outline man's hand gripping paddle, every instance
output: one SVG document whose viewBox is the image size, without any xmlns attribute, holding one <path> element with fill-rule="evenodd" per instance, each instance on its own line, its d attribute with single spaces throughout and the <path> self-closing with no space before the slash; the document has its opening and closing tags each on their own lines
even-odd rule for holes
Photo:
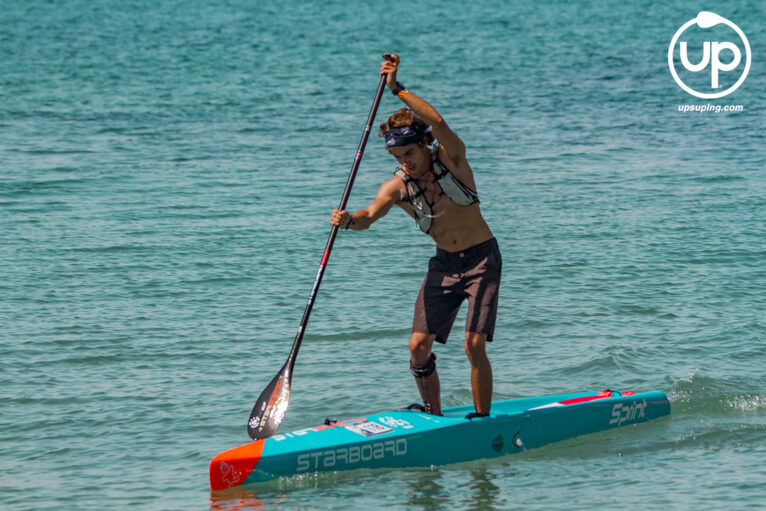
<svg viewBox="0 0 766 511">
<path fill-rule="evenodd" d="M 254 440 L 266 438 L 274 434 L 278 428 L 287 410 L 293 369 L 306 327 L 339 227 L 333 226 L 317 273 L 315 281 L 291 350 L 286 362 L 278 373 L 271 381 L 258 398 L 253 408 L 247 425 L 248 435 Z M 338 210 L 343 211 L 346 206 L 363 154 L 371 129 L 386 83 L 386 76 L 382 74 L 367 121 Z M 393 55 L 386 53 L 382 56 L 389 61 L 393 61 Z"/>
</svg>

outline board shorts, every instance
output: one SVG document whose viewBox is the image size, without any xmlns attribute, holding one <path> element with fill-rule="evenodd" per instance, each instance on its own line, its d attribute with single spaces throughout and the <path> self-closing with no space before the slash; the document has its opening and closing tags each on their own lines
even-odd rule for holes
<svg viewBox="0 0 766 511">
<path fill-rule="evenodd" d="M 428 271 L 416 300 L 412 331 L 421 333 L 436 334 L 436 342 L 445 343 L 463 301 L 467 299 L 469 306 L 466 319 L 465 332 L 487 333 L 487 341 L 491 343 L 495 326 L 502 262 L 497 240 L 493 238 L 459 252 L 450 252 L 437 248 L 436 255 L 429 260 Z"/>
</svg>

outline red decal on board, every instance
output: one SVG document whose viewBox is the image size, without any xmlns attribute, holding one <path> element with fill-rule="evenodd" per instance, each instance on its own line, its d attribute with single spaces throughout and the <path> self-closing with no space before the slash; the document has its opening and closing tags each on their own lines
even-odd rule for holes
<svg viewBox="0 0 766 511">
<path fill-rule="evenodd" d="M 581 403 L 590 401 L 600 399 L 611 397 L 612 393 L 611 391 L 599 391 L 597 395 L 588 396 L 560 401 L 559 403 L 563 405 L 569 405 Z"/>
<path fill-rule="evenodd" d="M 210 461 L 209 470 L 210 485 L 212 490 L 220 490 L 243 484 L 257 464 L 262 454 L 265 440 L 259 440 L 226 451 L 217 455 Z"/>
</svg>

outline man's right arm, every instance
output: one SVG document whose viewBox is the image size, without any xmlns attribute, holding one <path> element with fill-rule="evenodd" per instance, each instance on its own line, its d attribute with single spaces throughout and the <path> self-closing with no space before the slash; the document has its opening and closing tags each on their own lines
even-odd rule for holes
<svg viewBox="0 0 766 511">
<path fill-rule="evenodd" d="M 391 207 L 399 201 L 401 196 L 401 181 L 394 177 L 381 185 L 374 200 L 366 207 L 355 212 L 351 216 L 346 210 L 340 211 L 334 208 L 331 217 L 331 224 L 344 228 L 351 221 L 350 230 L 365 230 L 373 223 L 387 214 Z"/>
</svg>

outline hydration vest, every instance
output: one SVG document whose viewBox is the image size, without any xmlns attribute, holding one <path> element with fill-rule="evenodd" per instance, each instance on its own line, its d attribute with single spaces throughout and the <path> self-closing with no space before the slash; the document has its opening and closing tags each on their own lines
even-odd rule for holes
<svg viewBox="0 0 766 511">
<path fill-rule="evenodd" d="M 432 171 L 435 177 L 435 181 L 450 200 L 460 205 L 466 206 L 480 202 L 477 193 L 472 190 L 456 178 L 441 162 L 438 158 L 439 145 L 437 143 L 432 150 Z M 409 205 L 415 215 L 418 226 L 425 234 L 429 232 L 433 218 L 432 207 L 425 198 L 423 190 L 418 184 L 417 180 L 407 174 L 402 168 L 398 168 L 394 174 L 404 182 L 407 192 L 407 196 L 403 198 Z"/>
</svg>

